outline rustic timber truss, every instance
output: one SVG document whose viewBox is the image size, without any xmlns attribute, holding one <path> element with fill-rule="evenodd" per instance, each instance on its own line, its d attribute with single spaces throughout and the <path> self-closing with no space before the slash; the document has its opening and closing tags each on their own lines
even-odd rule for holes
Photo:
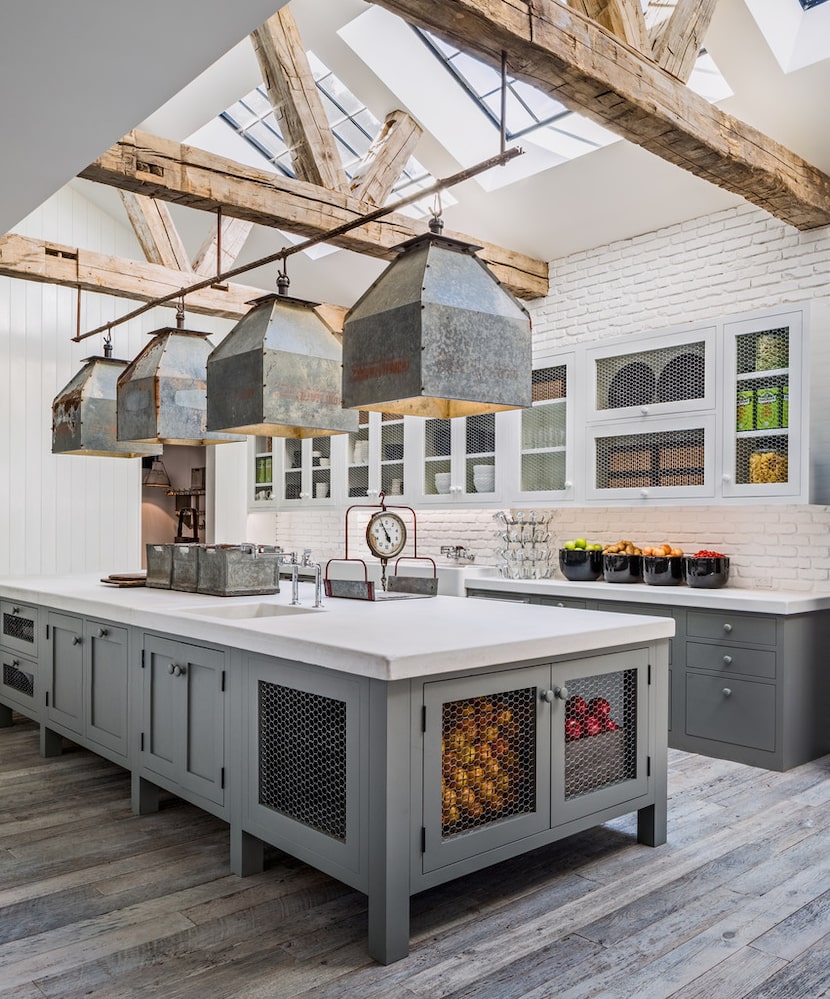
<svg viewBox="0 0 830 999">
<path fill-rule="evenodd" d="M 297 176 L 285 177 L 135 130 L 80 173 L 81 177 L 117 188 L 148 262 L 127 261 L 10 234 L 0 239 L 0 274 L 92 290 L 146 302 L 231 266 L 254 223 L 309 237 L 320 236 L 385 202 L 421 135 L 421 127 L 405 111 L 393 111 L 354 177 L 346 177 L 291 10 L 285 6 L 250 37 Z M 716 0 L 653 0 L 645 14 L 639 0 L 447 0 L 374 0 L 377 4 L 498 68 L 505 52 L 511 76 L 534 85 L 564 105 L 676 165 L 740 196 L 799 229 L 830 225 L 830 178 L 773 140 L 708 103 L 685 86 L 716 6 Z M 479 254 L 512 292 L 525 299 L 548 294 L 547 264 L 515 251 L 485 243 Z M 382 221 L 359 227 L 333 241 L 336 246 L 388 259 L 394 246 L 420 232 L 407 215 L 390 214 Z M 194 312 L 238 319 L 261 291 L 244 285 L 229 284 L 199 291 L 188 298 L 188 308 Z M 164 202 L 171 201 L 217 214 L 219 224 L 190 262 Z M 345 310 L 324 306 L 333 325 Z M 471 242 L 482 242 L 460 233 L 449 233 Z"/>
</svg>

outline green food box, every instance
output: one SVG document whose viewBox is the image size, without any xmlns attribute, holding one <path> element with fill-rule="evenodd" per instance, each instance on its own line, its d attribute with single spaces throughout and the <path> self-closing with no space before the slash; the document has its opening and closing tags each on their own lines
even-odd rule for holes
<svg viewBox="0 0 830 999">
<path fill-rule="evenodd" d="M 755 423 L 756 429 L 775 429 L 781 427 L 781 389 L 777 387 L 757 389 L 756 396 L 756 406 Z"/>
<path fill-rule="evenodd" d="M 782 388 L 781 417 L 780 423 L 781 427 L 788 427 L 789 386 L 785 384 Z"/>
<path fill-rule="evenodd" d="M 754 429 L 755 425 L 755 390 L 752 389 L 738 390 L 736 407 L 737 417 L 736 427 L 738 431 L 750 431 Z"/>
</svg>

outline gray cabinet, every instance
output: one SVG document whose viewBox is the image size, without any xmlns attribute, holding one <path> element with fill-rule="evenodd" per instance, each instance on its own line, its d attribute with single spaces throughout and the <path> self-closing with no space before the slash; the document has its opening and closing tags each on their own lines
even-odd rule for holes
<svg viewBox="0 0 830 999">
<path fill-rule="evenodd" d="M 12 725 L 12 708 L 34 720 L 39 720 L 42 701 L 39 678 L 38 643 L 39 617 L 38 607 L 11 601 L 0 601 L 0 726 L 6 727 Z"/>
<path fill-rule="evenodd" d="M 650 790 L 649 731 L 652 713 L 650 672 L 647 649 L 636 649 L 557 663 L 431 682 L 423 684 L 424 719 L 423 782 L 424 833 L 423 872 L 428 873 L 581 820 L 609 808 L 643 799 Z"/>
<path fill-rule="evenodd" d="M 49 611 L 48 616 L 45 694 L 45 719 L 48 732 L 64 735 L 117 762 L 125 763 L 128 753 L 128 629 L 107 622 Z M 47 756 L 60 751 L 60 741 L 45 736 L 43 746 Z"/>
<path fill-rule="evenodd" d="M 0 604 L 0 646 L 11 652 L 17 652 L 31 660 L 38 658 L 38 636 L 39 612 L 36 606 L 13 601 L 2 600 Z"/>
<path fill-rule="evenodd" d="M 226 655 L 224 651 L 172 640 L 153 635 L 145 635 L 142 654 L 143 678 L 143 701 L 140 746 L 141 776 L 215 813 L 211 805 L 223 806 L 225 799 L 225 717 Z"/>
</svg>

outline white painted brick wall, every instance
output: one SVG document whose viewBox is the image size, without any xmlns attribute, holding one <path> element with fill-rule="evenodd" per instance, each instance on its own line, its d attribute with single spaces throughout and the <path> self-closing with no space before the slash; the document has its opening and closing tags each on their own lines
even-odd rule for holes
<svg viewBox="0 0 830 999">
<path fill-rule="evenodd" d="M 661 329 L 669 326 L 809 300 L 826 308 L 830 305 L 830 229 L 800 233 L 748 204 L 550 262 L 551 295 L 530 305 L 536 350 Z M 625 537 L 643 545 L 668 541 L 691 553 L 702 547 L 720 549 L 731 556 L 734 582 L 740 586 L 808 591 L 830 589 L 830 507 L 789 505 L 709 506 L 705 507 L 591 508 L 558 507 L 552 511 L 552 544 L 580 536 L 608 543 Z M 250 539 L 280 543 L 289 549 L 311 547 L 319 558 L 341 557 L 344 549 L 344 517 L 342 511 L 325 510 L 249 516 Z M 495 562 L 499 543 L 491 511 L 428 510 L 418 512 L 419 554 L 437 557 L 442 544 L 462 544 L 474 551 L 481 562 Z M 365 518 L 352 524 L 351 554 L 363 557 Z"/>
</svg>

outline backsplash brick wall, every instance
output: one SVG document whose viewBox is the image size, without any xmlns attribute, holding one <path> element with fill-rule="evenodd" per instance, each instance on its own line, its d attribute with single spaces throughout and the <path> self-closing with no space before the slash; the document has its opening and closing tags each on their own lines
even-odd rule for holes
<svg viewBox="0 0 830 999">
<path fill-rule="evenodd" d="M 550 262 L 551 295 L 530 304 L 536 350 L 666 328 L 670 326 L 804 301 L 827 307 L 830 303 L 830 229 L 800 233 L 749 204 Z M 830 507 L 813 505 L 729 505 L 718 506 L 602 507 L 560 507 L 550 510 L 552 545 L 577 536 L 608 542 L 627 537 L 639 544 L 670 542 L 689 552 L 711 546 L 731 555 L 734 584 L 747 587 L 798 590 L 830 590 Z M 251 515 L 248 519 L 250 540 L 276 542 L 290 549 L 310 547 L 319 559 L 343 556 L 344 512 L 323 510 Z M 499 542 L 492 510 L 436 510 L 418 511 L 419 554 L 438 557 L 441 545 L 464 545 L 475 553 L 478 562 L 496 563 Z M 353 520 L 352 554 L 363 557 L 365 520 Z"/>
</svg>

